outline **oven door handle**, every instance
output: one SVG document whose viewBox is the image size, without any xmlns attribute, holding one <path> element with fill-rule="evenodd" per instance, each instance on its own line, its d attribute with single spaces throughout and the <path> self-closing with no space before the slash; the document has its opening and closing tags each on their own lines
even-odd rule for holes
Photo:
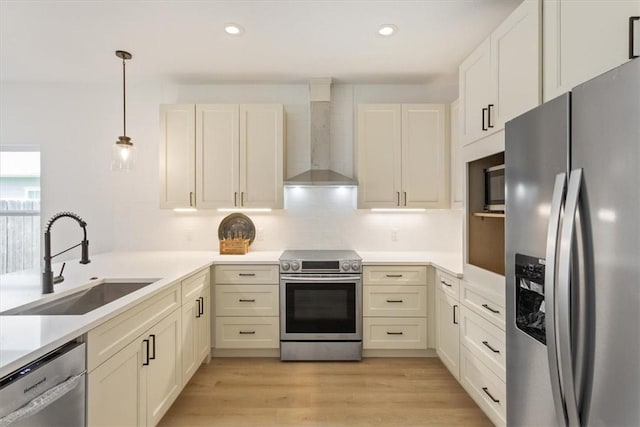
<svg viewBox="0 0 640 427">
<path fill-rule="evenodd" d="M 334 276 L 328 277 L 308 277 L 300 276 L 302 277 L 286 276 L 281 276 L 281 280 L 289 281 L 294 282 L 340 282 L 354 280 L 361 280 L 361 277 L 356 275 L 352 275 L 348 276 L 342 276 L 338 277 Z"/>
</svg>

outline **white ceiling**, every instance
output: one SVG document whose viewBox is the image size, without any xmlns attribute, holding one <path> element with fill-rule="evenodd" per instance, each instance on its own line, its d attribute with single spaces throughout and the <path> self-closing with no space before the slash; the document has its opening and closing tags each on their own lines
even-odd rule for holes
<svg viewBox="0 0 640 427">
<path fill-rule="evenodd" d="M 134 59 L 127 63 L 127 79 L 159 79 L 185 83 L 244 81 L 269 82 L 301 82 L 313 77 L 330 76 L 340 82 L 426 82 L 456 76 L 458 64 L 523 0 L 428 0 L 364 1 L 348 0 L 158 1 L 78 1 L 22 1 L 0 0 L 0 81 L 8 82 L 112 81 L 121 64 L 114 54 L 115 49 L 131 51 Z M 239 23 L 247 30 L 241 37 L 227 36 L 222 27 L 227 22 Z M 384 23 L 395 24 L 399 30 L 396 35 L 384 39 L 375 32 Z"/>
</svg>

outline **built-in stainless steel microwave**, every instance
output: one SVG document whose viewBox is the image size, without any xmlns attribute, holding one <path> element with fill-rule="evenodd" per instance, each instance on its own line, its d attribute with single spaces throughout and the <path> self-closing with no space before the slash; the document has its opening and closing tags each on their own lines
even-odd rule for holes
<svg viewBox="0 0 640 427">
<path fill-rule="evenodd" d="M 485 198 L 484 209 L 487 211 L 495 211 L 504 212 L 505 206 L 505 166 L 503 164 L 484 169 L 485 185 L 485 193 L 484 191 Z"/>
</svg>

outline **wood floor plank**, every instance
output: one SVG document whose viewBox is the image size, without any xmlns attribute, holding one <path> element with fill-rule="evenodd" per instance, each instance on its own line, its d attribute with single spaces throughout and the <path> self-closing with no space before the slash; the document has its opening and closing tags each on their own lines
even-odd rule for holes
<svg viewBox="0 0 640 427">
<path fill-rule="evenodd" d="M 160 423 L 160 427 L 213 426 L 295 426 L 313 427 L 374 426 L 490 426 L 493 425 L 437 358 L 371 358 L 358 362 L 281 362 L 277 359 L 264 358 L 248 359 L 219 358 L 199 369 Z"/>
</svg>

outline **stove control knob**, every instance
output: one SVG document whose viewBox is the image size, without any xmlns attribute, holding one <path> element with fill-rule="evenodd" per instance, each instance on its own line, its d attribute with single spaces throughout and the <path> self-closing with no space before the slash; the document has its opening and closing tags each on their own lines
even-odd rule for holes
<svg viewBox="0 0 640 427">
<path fill-rule="evenodd" d="M 282 270 L 287 271 L 290 269 L 290 263 L 285 261 L 281 264 Z"/>
<path fill-rule="evenodd" d="M 350 266 L 349 262 L 343 262 L 341 266 L 341 269 L 344 271 L 348 271 L 350 267 Z"/>
<path fill-rule="evenodd" d="M 291 263 L 291 268 L 294 272 L 295 271 L 299 270 L 300 266 L 298 262 L 295 261 Z"/>
<path fill-rule="evenodd" d="M 351 269 L 355 271 L 359 270 L 360 266 L 359 262 L 354 261 L 354 262 L 351 263 Z"/>
</svg>

